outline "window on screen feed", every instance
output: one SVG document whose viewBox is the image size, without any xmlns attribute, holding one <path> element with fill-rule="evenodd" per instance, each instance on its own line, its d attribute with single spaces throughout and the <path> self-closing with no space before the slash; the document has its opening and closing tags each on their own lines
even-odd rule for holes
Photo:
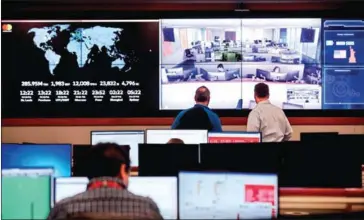
<svg viewBox="0 0 364 220">
<path fill-rule="evenodd" d="M 164 219 L 177 219 L 177 177 L 129 177 L 129 183 L 128 190 L 137 195 L 145 196 L 149 197 L 155 201 Z"/>
<path fill-rule="evenodd" d="M 67 178 L 56 178 L 55 183 L 55 201 L 56 203 L 62 200 L 63 199 L 76 195 L 85 191 L 86 191 L 87 185 L 89 181 L 88 178 L 84 177 L 71 177 Z"/>
<path fill-rule="evenodd" d="M 261 134 L 257 132 L 210 132 L 208 135 L 208 142 L 211 143 L 256 143 L 261 142 Z"/>
<path fill-rule="evenodd" d="M 265 174 L 249 174 L 227 173 L 212 173 L 190 172 L 181 172 L 179 175 L 179 217 L 182 219 L 269 219 L 273 217 L 277 217 L 278 207 L 278 179 L 277 175 Z"/>
<path fill-rule="evenodd" d="M 138 167 L 139 164 L 138 159 L 138 144 L 140 144 L 144 143 L 144 131 L 121 131 L 115 132 L 99 131 L 95 131 L 91 133 L 91 141 L 92 145 L 97 145 L 95 144 L 106 142 L 110 142 L 115 143 L 121 145 L 128 145 L 130 146 L 130 150 L 131 166 L 134 167 Z"/>
<path fill-rule="evenodd" d="M 170 140 L 175 138 L 180 139 L 185 143 L 183 144 L 196 144 L 207 143 L 208 139 L 208 137 L 207 130 L 147 130 L 146 133 L 146 143 L 149 144 L 164 144 L 169 142 Z"/>
</svg>

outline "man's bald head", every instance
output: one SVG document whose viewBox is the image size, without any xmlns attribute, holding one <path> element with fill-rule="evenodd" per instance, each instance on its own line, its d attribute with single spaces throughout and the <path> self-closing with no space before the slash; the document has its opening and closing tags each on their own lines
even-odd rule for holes
<svg viewBox="0 0 364 220">
<path fill-rule="evenodd" d="M 196 103 L 198 103 L 208 105 L 210 100 L 210 93 L 209 89 L 205 86 L 202 86 L 198 88 L 195 93 L 195 99 Z"/>
</svg>

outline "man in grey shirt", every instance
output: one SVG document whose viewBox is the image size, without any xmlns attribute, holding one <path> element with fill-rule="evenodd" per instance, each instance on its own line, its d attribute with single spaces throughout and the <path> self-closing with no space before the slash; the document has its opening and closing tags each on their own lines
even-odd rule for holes
<svg viewBox="0 0 364 220">
<path fill-rule="evenodd" d="M 254 94 L 255 100 L 257 104 L 255 108 L 251 111 L 248 117 L 247 127 L 247 131 L 252 132 L 262 132 L 262 142 L 278 142 L 287 141 L 291 138 L 293 131 L 291 126 L 283 110 L 280 108 L 270 103 L 269 98 L 269 88 L 267 84 L 263 83 L 259 83 L 255 85 Z"/>
</svg>

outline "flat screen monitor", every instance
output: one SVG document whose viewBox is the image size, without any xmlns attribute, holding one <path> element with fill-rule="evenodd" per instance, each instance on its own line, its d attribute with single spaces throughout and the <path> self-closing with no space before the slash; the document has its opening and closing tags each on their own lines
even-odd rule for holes
<svg viewBox="0 0 364 220">
<path fill-rule="evenodd" d="M 2 148 L 1 163 L 3 169 L 22 168 L 29 168 L 27 167 L 37 168 L 52 167 L 54 170 L 54 177 L 67 177 L 71 176 L 71 166 L 72 148 L 71 144 L 2 144 L 1 147 Z"/>
<path fill-rule="evenodd" d="M 60 178 L 56 178 L 55 181 L 55 201 L 56 203 L 66 198 L 74 196 L 85 191 L 86 191 L 87 185 L 89 183 L 89 179 L 86 177 L 62 177 Z"/>
<path fill-rule="evenodd" d="M 308 142 L 306 141 L 313 142 L 323 142 L 328 140 L 326 139 L 331 139 L 335 138 L 340 134 L 337 132 L 301 132 L 300 136 L 300 140 L 303 141 Z"/>
<path fill-rule="evenodd" d="M 177 188 L 177 177 L 130 177 L 129 179 L 128 190 L 137 195 L 149 197 L 156 203 L 160 211 L 163 218 L 166 219 L 177 219 L 178 208 L 177 203 L 178 203 Z"/>
<path fill-rule="evenodd" d="M 163 144 L 170 143 L 172 139 L 178 139 L 182 140 L 184 144 L 196 144 L 207 143 L 208 141 L 208 131 L 206 130 L 147 130 L 146 133 L 146 143 L 151 144 Z"/>
<path fill-rule="evenodd" d="M 181 172 L 179 175 L 179 215 L 180 219 L 267 219 L 276 218 L 278 213 L 278 178 L 276 174 L 255 174 L 233 173 L 218 173 L 196 172 Z"/>
<path fill-rule="evenodd" d="M 121 145 L 128 145 L 130 146 L 130 150 L 131 166 L 133 167 L 137 167 L 138 165 L 138 144 L 140 144 L 144 143 L 144 131 L 92 131 L 91 134 L 91 144 L 94 145 L 101 143 L 110 142 L 115 143 Z"/>
<path fill-rule="evenodd" d="M 90 171 L 88 163 L 89 152 L 92 145 L 73 145 L 72 165 L 72 176 L 75 177 L 85 177 L 89 175 L 89 171 Z"/>
<path fill-rule="evenodd" d="M 179 171 L 184 170 L 194 170 L 199 167 L 199 145 L 171 144 L 167 145 L 165 144 L 139 144 L 139 160 L 140 162 L 138 170 L 139 172 L 139 176 L 177 176 Z"/>
<path fill-rule="evenodd" d="M 281 146 L 277 143 L 239 143 L 223 144 L 200 144 L 200 168 L 206 170 L 220 170 L 224 171 L 247 172 L 270 173 L 278 173 L 281 162 Z"/>
<path fill-rule="evenodd" d="M 208 142 L 211 143 L 256 143 L 261 142 L 261 133 L 259 132 L 235 132 L 228 131 L 224 132 L 209 132 L 208 135 Z"/>
<path fill-rule="evenodd" d="M 50 211 L 52 200 L 52 181 L 53 169 L 2 169 L 2 193 L 1 197 L 2 201 L 2 208 L 1 219 L 46 219 Z"/>
<path fill-rule="evenodd" d="M 362 145 L 351 142 L 344 142 L 328 139 L 325 143 L 321 142 L 305 142 L 297 143 L 290 146 L 288 144 L 283 153 L 283 160 L 280 171 L 280 186 L 285 187 L 302 187 L 325 188 L 353 188 L 362 186 L 362 173 L 361 168 L 363 155 L 359 153 L 358 147 Z"/>
</svg>

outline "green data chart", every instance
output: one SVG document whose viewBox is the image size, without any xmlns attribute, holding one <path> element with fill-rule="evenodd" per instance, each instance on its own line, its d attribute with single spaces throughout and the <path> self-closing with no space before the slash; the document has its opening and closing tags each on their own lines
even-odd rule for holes
<svg viewBox="0 0 364 220">
<path fill-rule="evenodd" d="M 46 219 L 48 215 L 50 210 L 51 200 L 51 177 L 47 176 L 30 177 L 28 176 L 2 176 L 2 219 Z"/>
</svg>

